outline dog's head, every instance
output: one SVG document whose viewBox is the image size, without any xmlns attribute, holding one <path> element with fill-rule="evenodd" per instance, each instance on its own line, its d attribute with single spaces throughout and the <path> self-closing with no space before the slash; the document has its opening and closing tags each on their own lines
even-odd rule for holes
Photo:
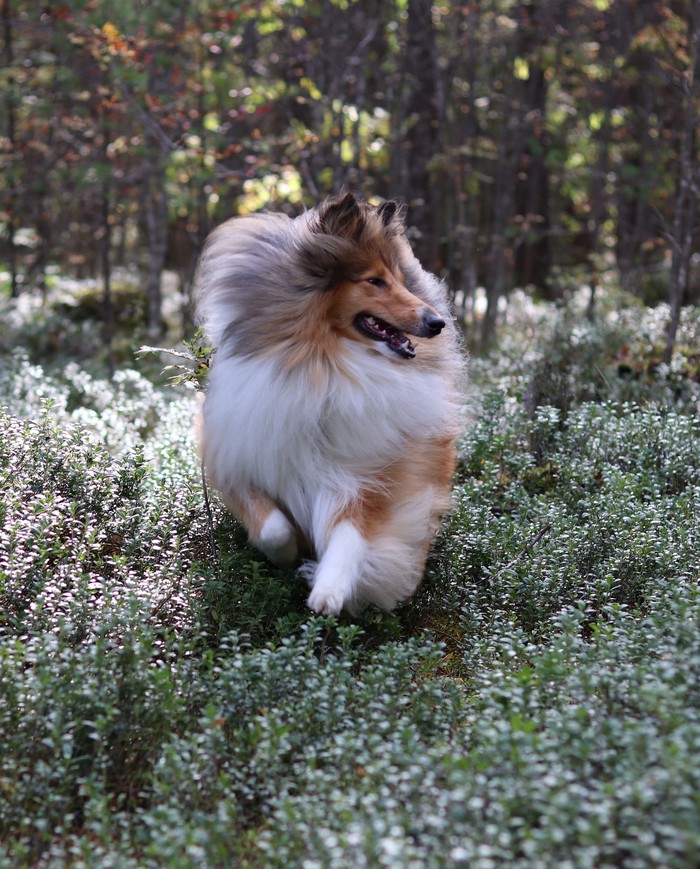
<svg viewBox="0 0 700 869">
<path fill-rule="evenodd" d="M 350 339 L 368 344 L 393 358 L 411 359 L 417 354 L 408 336 L 431 338 L 440 334 L 446 322 L 434 308 L 407 288 L 400 262 L 407 249 L 400 209 L 396 202 L 388 201 L 377 207 L 357 200 L 351 192 L 338 197 L 326 200 L 309 216 L 305 232 L 300 240 L 298 253 L 304 270 L 308 276 L 307 289 L 320 292 L 325 313 L 335 332 Z"/>
</svg>

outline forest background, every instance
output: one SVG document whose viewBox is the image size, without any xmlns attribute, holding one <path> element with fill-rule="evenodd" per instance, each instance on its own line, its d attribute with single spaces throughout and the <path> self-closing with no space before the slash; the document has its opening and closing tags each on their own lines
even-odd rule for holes
<svg viewBox="0 0 700 869">
<path fill-rule="evenodd" d="M 179 273 L 185 313 L 196 258 L 211 226 L 234 214 L 269 207 L 294 213 L 347 186 L 371 198 L 399 197 L 407 203 L 411 240 L 425 266 L 444 277 L 468 320 L 480 298 L 472 346 L 491 344 L 500 306 L 515 286 L 554 301 L 582 285 L 590 287 L 590 316 L 598 287 L 612 271 L 618 284 L 648 304 L 670 301 L 670 342 L 675 336 L 680 305 L 698 299 L 696 204 L 698 184 L 697 122 L 699 97 L 698 0 L 580 0 L 484 0 L 458 3 L 423 0 L 266 0 L 230 3 L 172 0 L 115 4 L 102 1 L 39 3 L 2 0 L 2 69 L 0 73 L 0 254 L 7 265 L 10 295 L 45 290 L 53 270 L 102 280 L 107 335 L 113 328 L 111 287 L 116 266 L 139 267 L 148 331 L 153 338 L 163 331 L 162 273 L 167 267 Z"/>
<path fill-rule="evenodd" d="M 260 0 L 251 3 L 186 0 L 0 0 L 0 866 L 146 869 L 407 867 L 696 869 L 700 844 L 700 324 L 697 218 L 700 0 L 444 0 Z M 160 359 L 134 356 L 139 344 L 193 342 L 189 294 L 197 256 L 210 227 L 232 215 L 266 207 L 295 214 L 342 188 L 405 201 L 410 238 L 425 265 L 446 279 L 470 349 L 469 422 L 460 441 L 453 510 L 433 543 L 423 583 L 412 601 L 390 614 L 369 609 L 357 617 L 319 618 L 307 609 L 308 587 L 292 569 L 274 568 L 247 544 L 244 531 L 203 486 L 192 426 L 198 395 L 165 386 Z"/>
</svg>

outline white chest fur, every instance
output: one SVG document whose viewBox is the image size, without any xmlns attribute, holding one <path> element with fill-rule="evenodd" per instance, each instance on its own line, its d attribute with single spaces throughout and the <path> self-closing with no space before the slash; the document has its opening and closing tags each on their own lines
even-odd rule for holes
<svg viewBox="0 0 700 869">
<path fill-rule="evenodd" d="M 449 384 L 441 374 L 422 371 L 409 360 L 395 363 L 357 343 L 348 341 L 341 371 L 328 368 L 320 379 L 302 368 L 284 373 L 277 358 L 261 359 L 232 357 L 216 363 L 210 376 L 209 395 L 204 412 L 203 440 L 206 466 L 219 485 L 236 490 L 254 486 L 289 508 L 301 526 L 312 532 L 313 515 L 322 500 L 326 511 L 328 499 L 338 503 L 349 499 L 390 463 L 407 439 L 419 440 L 452 435 L 455 427 L 455 410 Z"/>
</svg>

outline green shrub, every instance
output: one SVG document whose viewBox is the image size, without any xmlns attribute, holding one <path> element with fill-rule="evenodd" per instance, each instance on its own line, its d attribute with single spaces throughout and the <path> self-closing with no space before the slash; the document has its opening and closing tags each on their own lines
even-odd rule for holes
<svg viewBox="0 0 700 869">
<path fill-rule="evenodd" d="M 696 518 L 700 509 L 700 427 L 696 418 L 650 407 L 584 404 L 571 411 L 563 427 L 557 409 L 542 407 L 531 421 L 521 406 L 501 401 L 485 403 L 483 416 L 468 434 L 463 482 L 456 490 L 456 508 L 442 534 L 436 568 L 439 586 L 450 590 L 442 605 L 446 613 L 468 601 L 504 607 L 520 626 L 539 635 L 549 630 L 548 615 L 584 600 L 588 611 L 596 615 L 604 605 L 616 602 L 643 609 L 648 595 L 663 582 L 675 581 L 691 565 L 698 567 Z M 477 631 L 484 627 L 480 620 L 474 623 Z"/>
<path fill-rule="evenodd" d="M 594 327 L 546 309 L 542 333 L 507 334 L 500 356 L 474 363 L 480 405 L 462 443 L 454 508 L 432 550 L 425 582 L 412 602 L 390 616 L 369 610 L 357 620 L 312 618 L 305 605 L 307 589 L 291 570 L 275 569 L 247 546 L 244 533 L 212 495 L 210 527 L 193 440 L 194 397 L 155 387 L 141 374 L 125 368 L 111 382 L 56 358 L 49 373 L 15 349 L 0 370 L 0 670 L 0 864 L 13 866 L 288 867 L 694 866 L 700 849 L 700 778 L 695 761 L 700 747 L 700 545 L 700 433 L 697 385 L 686 364 L 697 321 L 685 314 L 681 347 L 670 369 L 619 377 L 617 353 L 626 346 L 625 362 L 651 358 L 662 319 L 647 311 L 610 312 Z"/>
<path fill-rule="evenodd" d="M 492 390 L 496 385 L 522 402 L 531 417 L 540 405 L 557 407 L 565 418 L 569 408 L 583 401 L 648 404 L 673 408 L 694 408 L 700 400 L 700 378 L 698 348 L 700 344 L 700 309 L 690 306 L 683 309 L 674 353 L 669 366 L 661 363 L 669 314 L 668 305 L 647 308 L 613 294 L 603 298 L 596 320 L 590 323 L 584 316 L 584 307 L 578 297 L 571 305 L 561 308 L 548 305 L 535 305 L 526 297 L 515 294 L 508 309 L 508 320 L 501 330 L 498 350 L 484 359 L 474 359 L 471 368 L 474 380 Z"/>
<path fill-rule="evenodd" d="M 114 322 L 109 327 L 105 318 L 102 283 L 91 280 L 78 281 L 54 277 L 50 278 L 48 291 L 44 294 L 25 292 L 15 299 L 0 298 L 0 353 L 11 353 L 15 347 L 21 347 L 32 361 L 46 367 L 60 366 L 68 359 L 79 362 L 83 365 L 105 369 L 107 362 L 108 337 L 111 330 L 111 353 L 118 364 L 130 364 L 135 350 L 146 336 L 145 298 L 137 280 L 131 275 L 112 280 L 111 299 Z"/>
</svg>

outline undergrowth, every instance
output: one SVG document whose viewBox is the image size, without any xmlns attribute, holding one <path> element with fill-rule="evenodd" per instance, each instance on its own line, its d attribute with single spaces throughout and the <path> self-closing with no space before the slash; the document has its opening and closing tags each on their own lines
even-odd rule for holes
<svg viewBox="0 0 700 869">
<path fill-rule="evenodd" d="M 216 867 L 695 866 L 700 847 L 700 591 L 700 437 L 698 384 L 689 350 L 698 337 L 697 320 L 686 314 L 679 351 L 668 370 L 654 356 L 661 320 L 654 311 L 611 312 L 595 326 L 565 311 L 540 310 L 530 324 L 506 334 L 498 355 L 472 362 L 476 408 L 462 444 L 454 508 L 432 550 L 427 577 L 414 600 L 392 615 L 369 610 L 356 620 L 315 618 L 305 607 L 306 589 L 293 571 L 274 568 L 247 545 L 241 530 L 213 498 L 214 554 L 193 437 L 194 394 L 156 387 L 136 369 L 122 369 L 111 382 L 70 361 L 44 368 L 14 347 L 0 372 L 0 866 Z"/>
</svg>

